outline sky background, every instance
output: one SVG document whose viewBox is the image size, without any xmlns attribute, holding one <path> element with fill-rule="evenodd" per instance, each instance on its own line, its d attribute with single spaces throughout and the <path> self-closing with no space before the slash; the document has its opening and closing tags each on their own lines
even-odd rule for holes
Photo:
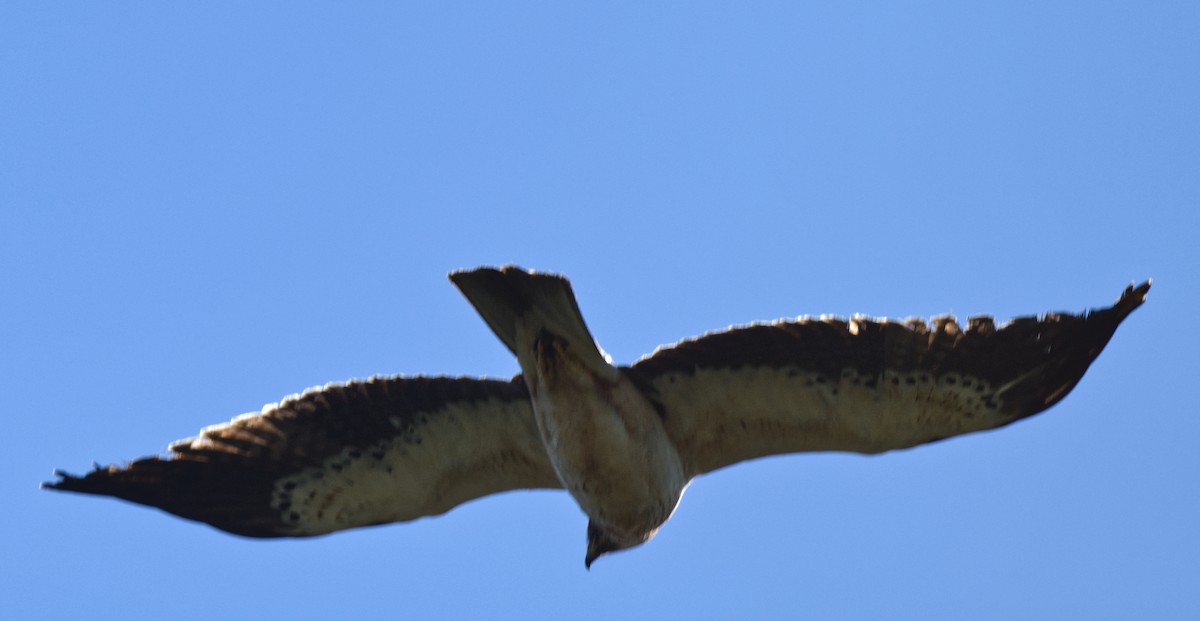
<svg viewBox="0 0 1200 621">
<path fill-rule="evenodd" d="M 1200 279 L 1200 8 L 1196 2 L 494 3 L 12 3 L 0 10 L 0 379 L 4 398 L 0 466 L 0 608 L 7 618 L 449 618 L 1185 619 L 1200 609 L 1200 416 L 1194 400 Z M 513 375 L 518 365 L 444 276 L 454 268 L 513 263 L 570 275 L 592 332 L 616 361 L 630 363 L 657 346 L 732 324 L 800 315 L 1017 315 L 1109 305 L 1129 282 L 1154 278 L 1154 288 L 1071 396 L 1047 413 L 1004 429 L 878 457 L 817 453 L 765 459 L 700 477 L 654 542 L 584 568 L 585 518 L 564 492 L 516 492 L 469 503 L 439 518 L 297 541 L 249 541 L 124 502 L 37 490 L 55 467 L 74 472 L 164 451 L 169 442 L 314 385 L 376 374 Z"/>
</svg>

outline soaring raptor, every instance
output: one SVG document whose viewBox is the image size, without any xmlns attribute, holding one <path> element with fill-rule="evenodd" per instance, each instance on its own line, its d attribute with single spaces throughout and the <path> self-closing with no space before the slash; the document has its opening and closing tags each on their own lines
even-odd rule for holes
<svg viewBox="0 0 1200 621">
<path fill-rule="evenodd" d="M 75 476 L 59 472 L 50 489 L 116 496 L 249 537 L 301 537 L 440 514 L 466 501 L 510 489 L 565 488 L 588 516 L 586 565 L 602 554 L 647 543 L 671 515 L 691 478 L 750 458 L 804 451 L 847 451 L 874 454 L 1006 425 L 1054 406 L 1074 387 L 1126 317 L 1144 301 L 1150 282 L 1126 289 L 1114 306 L 1078 314 L 1056 313 L 1014 319 L 999 327 L 987 316 L 971 318 L 964 329 L 950 317 L 900 322 L 862 318 L 782 320 L 727 329 L 661 348 L 630 366 L 614 366 L 589 334 L 567 278 L 509 267 L 455 272 L 450 277 L 519 362 L 521 373 L 509 381 L 458 377 L 378 377 L 312 389 L 170 445 L 168 457 L 149 457 Z"/>
</svg>

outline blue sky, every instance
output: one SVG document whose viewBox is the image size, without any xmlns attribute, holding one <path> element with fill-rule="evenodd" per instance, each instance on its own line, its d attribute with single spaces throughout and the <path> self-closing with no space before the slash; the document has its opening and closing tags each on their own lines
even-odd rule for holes
<svg viewBox="0 0 1200 621">
<path fill-rule="evenodd" d="M 1200 301 L 1200 10 L 1195 3 L 449 3 L 401 4 L 209 3 L 9 3 L 0 14 L 0 379 L 5 396 L 0 607 L 16 618 L 643 618 L 1185 618 L 1200 606 L 1195 384 L 1197 333 L 1188 325 Z M 303 541 L 249 541 L 122 502 L 38 491 L 54 467 L 73 471 L 159 452 L 171 441 L 313 385 L 382 373 L 511 376 L 517 364 L 444 277 L 452 268 L 508 263 L 569 274 L 593 332 L 615 360 L 628 363 L 659 345 L 732 324 L 807 314 L 1008 316 L 1109 305 L 1129 282 L 1154 277 L 1154 289 L 1071 396 L 1047 413 L 1002 430 L 878 457 L 826 454 L 769 458 L 699 478 L 654 542 L 583 568 L 585 518 L 564 493 L 520 492 L 479 500 L 438 518 Z"/>
</svg>

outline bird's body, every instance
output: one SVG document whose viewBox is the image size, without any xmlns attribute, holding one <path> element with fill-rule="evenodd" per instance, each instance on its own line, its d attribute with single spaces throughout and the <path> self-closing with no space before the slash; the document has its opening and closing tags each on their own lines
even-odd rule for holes
<svg viewBox="0 0 1200 621">
<path fill-rule="evenodd" d="M 673 512 L 689 479 L 665 427 L 661 411 L 627 374 L 610 363 L 591 338 L 566 279 L 533 275 L 519 270 L 500 271 L 478 270 L 453 274 L 452 279 L 517 358 L 528 389 L 541 438 L 556 473 L 566 489 L 590 518 L 588 564 L 603 552 L 631 547 L 648 541 Z"/>
<path fill-rule="evenodd" d="M 1125 317 L 1143 302 L 1150 283 L 1128 288 L 1113 307 L 1082 313 L 1020 318 L 998 328 L 989 317 L 972 318 L 964 330 L 951 318 L 899 323 L 866 319 L 801 319 L 735 328 L 664 347 L 629 367 L 615 367 L 591 338 L 566 278 L 509 268 L 452 273 L 451 277 L 518 361 L 523 372 L 511 381 L 464 378 L 378 378 L 315 389 L 173 444 L 170 458 L 150 457 L 47 484 L 54 489 L 117 496 L 251 537 L 306 536 L 439 514 L 473 498 L 511 489 L 564 488 L 589 518 L 587 559 L 647 542 L 673 512 L 687 483 L 695 476 L 748 459 L 783 453 L 832 450 L 875 454 L 1005 425 L 1052 407 L 1074 387 Z"/>
<path fill-rule="evenodd" d="M 526 377 L 542 441 L 559 480 L 593 522 L 593 528 L 605 533 L 617 550 L 646 542 L 673 512 L 688 481 L 679 457 L 653 405 L 623 373 L 615 372 L 612 378 L 601 376 L 570 360 L 575 352 L 557 347 L 562 342 L 543 338 L 538 345 L 537 378 Z M 559 359 L 553 363 L 542 363 L 548 357 Z M 549 354 L 541 350 L 553 348 Z"/>
</svg>

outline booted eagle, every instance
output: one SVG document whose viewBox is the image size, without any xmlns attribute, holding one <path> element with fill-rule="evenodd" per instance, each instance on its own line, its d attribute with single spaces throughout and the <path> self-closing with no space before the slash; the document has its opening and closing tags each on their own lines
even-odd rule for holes
<svg viewBox="0 0 1200 621">
<path fill-rule="evenodd" d="M 1144 302 L 1150 282 L 1126 289 L 1114 306 L 1078 314 L 1056 313 L 1014 319 L 999 327 L 987 316 L 971 317 L 964 329 L 950 317 L 899 322 L 861 318 L 784 320 L 727 329 L 661 348 L 630 366 L 614 366 L 589 334 L 567 278 L 509 267 L 455 272 L 449 276 L 518 361 L 522 372 L 509 381 L 458 377 L 379 377 L 312 389 L 170 445 L 167 457 L 149 457 L 76 476 L 59 472 L 50 489 L 114 496 L 250 537 L 302 537 L 441 514 L 466 501 L 510 489 L 567 489 L 588 517 L 586 565 L 602 554 L 643 544 L 668 520 L 691 478 L 747 459 L 792 452 L 841 451 L 876 454 L 1006 425 L 1054 406 L 1074 387 L 1126 317 Z"/>
</svg>

